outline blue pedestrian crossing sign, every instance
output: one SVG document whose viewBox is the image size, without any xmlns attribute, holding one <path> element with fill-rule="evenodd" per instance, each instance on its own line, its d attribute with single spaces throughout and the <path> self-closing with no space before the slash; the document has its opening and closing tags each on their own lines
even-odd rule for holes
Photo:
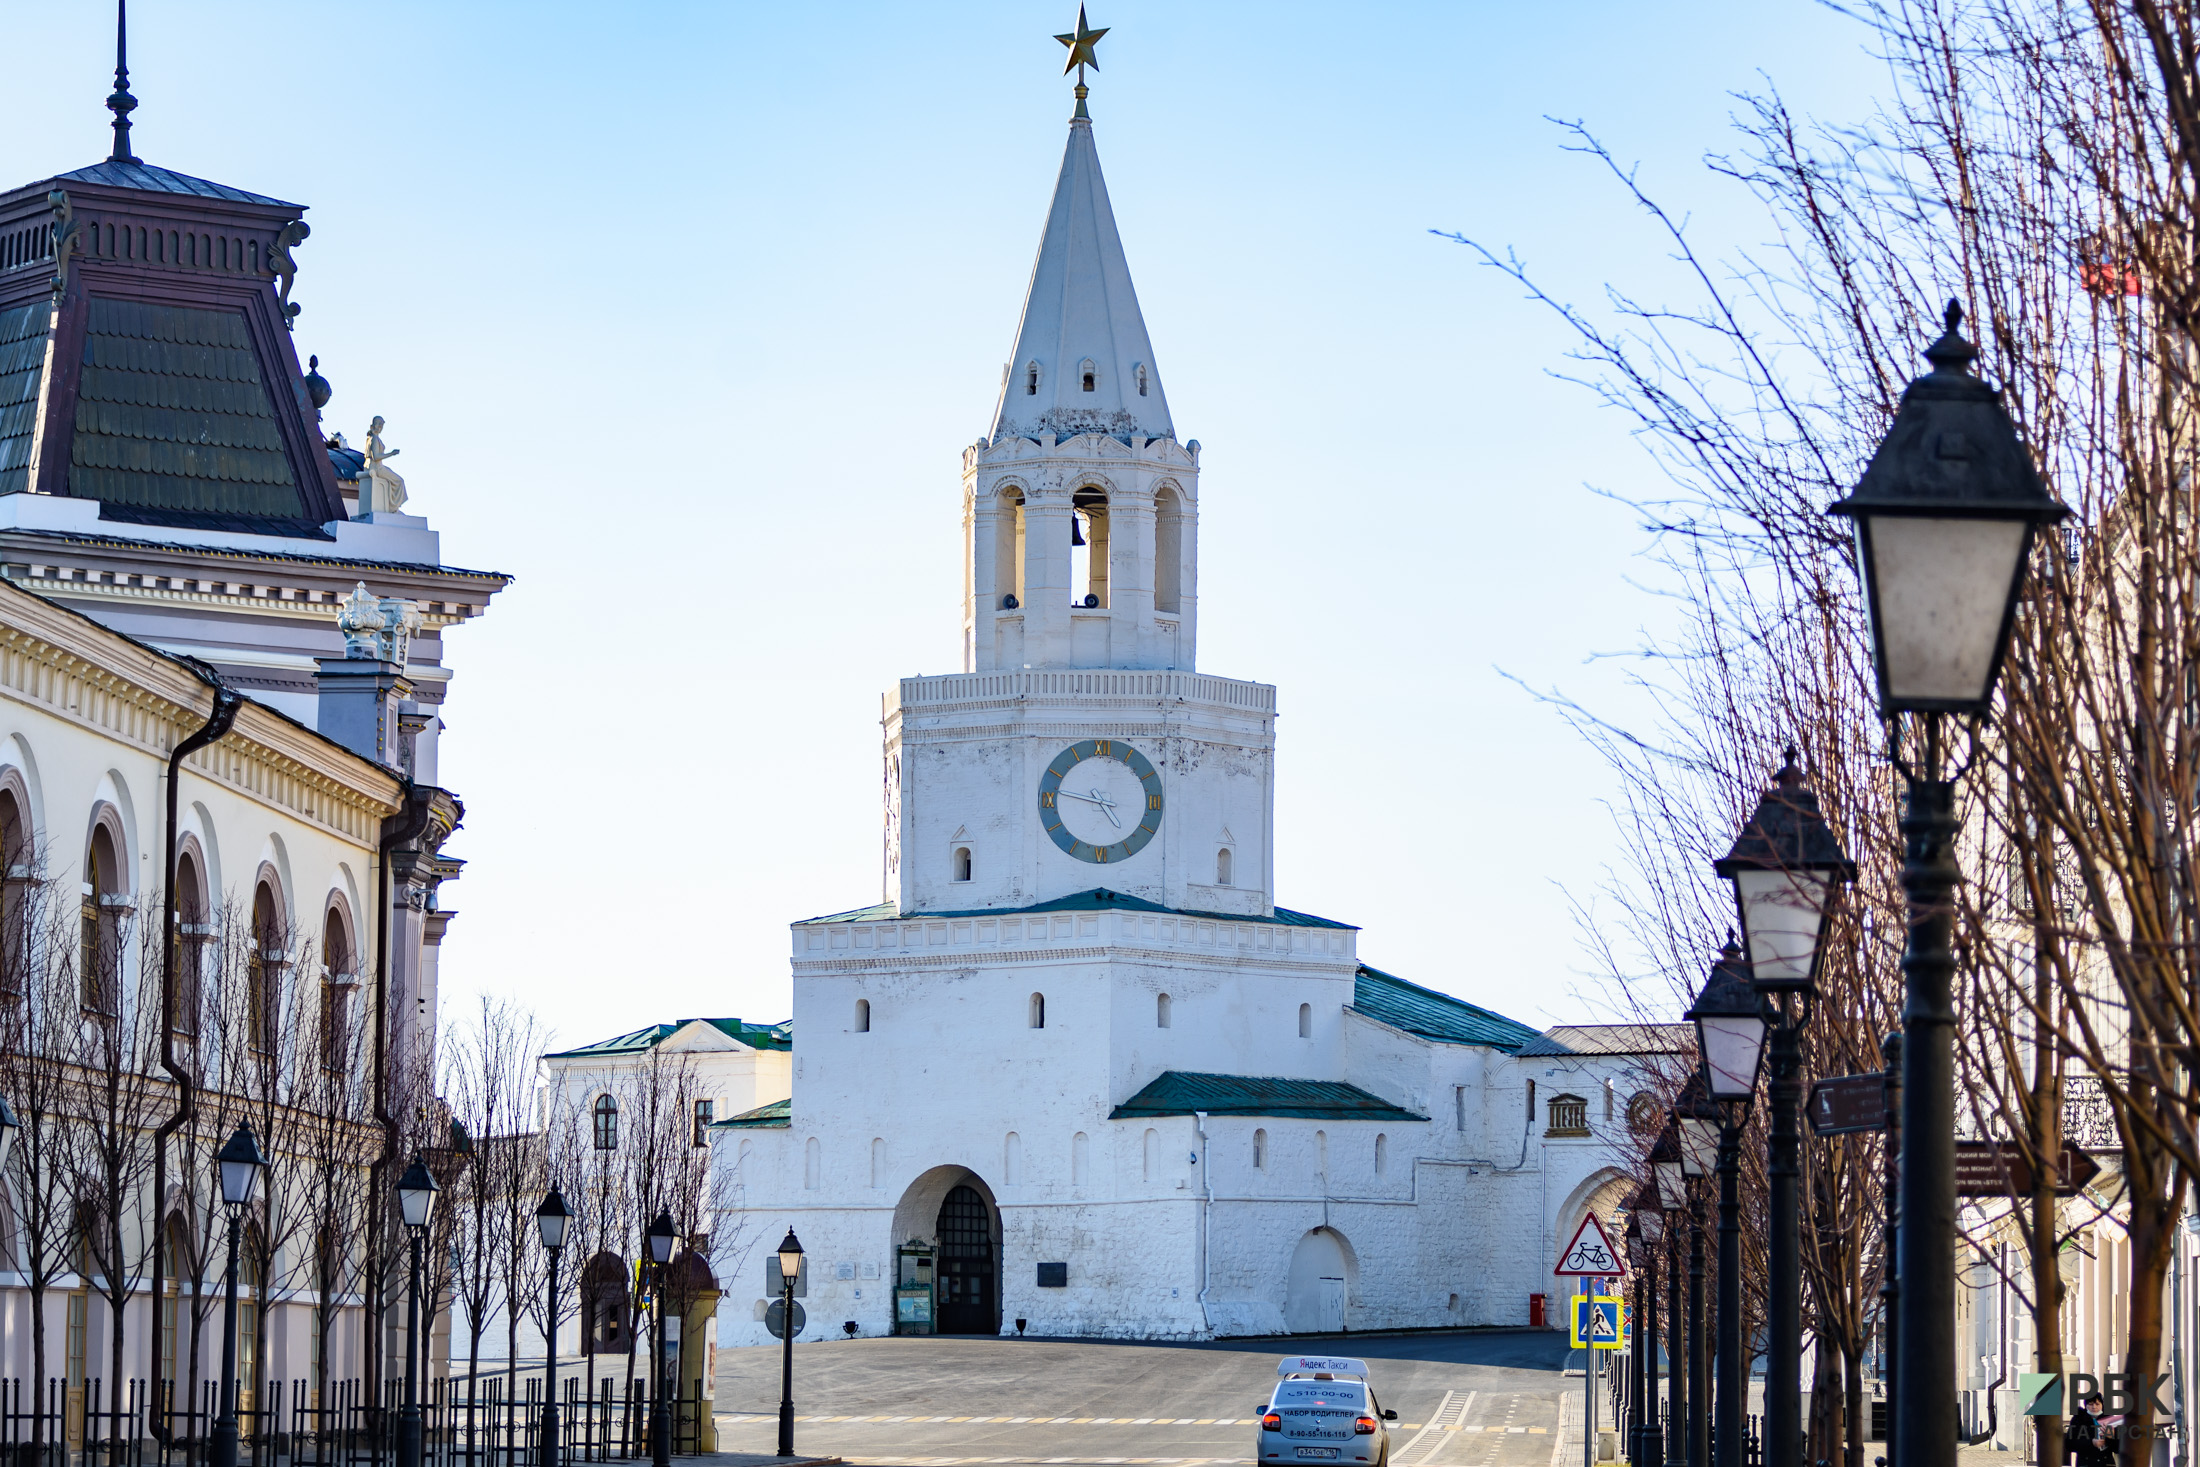
<svg viewBox="0 0 2200 1467">
<path fill-rule="evenodd" d="M 1623 1316 L 1624 1300 L 1619 1296 L 1581 1295 L 1573 1300 L 1571 1343 L 1574 1348 L 1622 1349 L 1626 1344 Z"/>
</svg>

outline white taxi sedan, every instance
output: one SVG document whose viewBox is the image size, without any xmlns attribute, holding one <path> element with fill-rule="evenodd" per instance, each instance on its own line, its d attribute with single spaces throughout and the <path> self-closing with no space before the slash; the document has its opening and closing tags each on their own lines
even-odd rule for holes
<svg viewBox="0 0 2200 1467">
<path fill-rule="evenodd" d="M 1257 1463 L 1329 1462 L 1380 1467 L 1388 1462 L 1389 1439 L 1386 1423 L 1397 1420 L 1397 1412 L 1381 1408 L 1367 1380 L 1366 1362 L 1343 1357 L 1287 1356 L 1278 1365 L 1279 1382 L 1261 1414 L 1256 1457 Z"/>
</svg>

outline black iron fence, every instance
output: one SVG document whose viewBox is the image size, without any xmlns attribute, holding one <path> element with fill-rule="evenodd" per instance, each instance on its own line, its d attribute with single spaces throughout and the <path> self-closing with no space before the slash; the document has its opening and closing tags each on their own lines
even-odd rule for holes
<svg viewBox="0 0 2200 1467">
<path fill-rule="evenodd" d="M 0 1379 L 0 1463 L 7 1467 L 203 1467 L 220 1404 L 212 1381 L 196 1387 L 131 1379 L 120 1392 L 109 1392 L 96 1376 L 78 1385 L 51 1378 L 42 1388 L 18 1379 Z M 307 1380 L 269 1380 L 238 1397 L 239 1467 L 394 1467 L 394 1440 L 403 1398 L 402 1382 L 386 1383 L 377 1401 L 354 1378 L 317 1390 Z M 431 1381 L 419 1402 L 425 1467 L 539 1467 L 543 1405 L 540 1377 L 518 1379 L 486 1377 Z M 654 1404 L 647 1380 L 603 1379 L 591 1394 L 579 1378 L 560 1381 L 558 1465 L 648 1458 Z M 695 1394 L 666 1397 L 674 1455 L 699 1455 L 710 1401 Z"/>
</svg>

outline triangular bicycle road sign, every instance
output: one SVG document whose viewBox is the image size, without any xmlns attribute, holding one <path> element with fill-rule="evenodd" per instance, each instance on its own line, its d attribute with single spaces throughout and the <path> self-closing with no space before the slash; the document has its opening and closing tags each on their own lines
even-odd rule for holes
<svg viewBox="0 0 2200 1467">
<path fill-rule="evenodd" d="M 1589 1210 L 1554 1269 L 1554 1277 L 1624 1277 L 1627 1272 L 1623 1255 L 1614 1247 L 1595 1211 Z"/>
</svg>

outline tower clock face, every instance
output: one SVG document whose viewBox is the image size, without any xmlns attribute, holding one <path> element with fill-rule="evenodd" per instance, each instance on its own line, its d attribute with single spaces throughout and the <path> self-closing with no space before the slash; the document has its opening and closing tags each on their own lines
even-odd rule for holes
<svg viewBox="0 0 2200 1467">
<path fill-rule="evenodd" d="M 1155 835 L 1163 817 L 1164 801 L 1159 774 L 1145 756 L 1121 740 L 1081 740 L 1058 754 L 1041 776 L 1038 799 L 1041 822 L 1056 846 L 1074 858 L 1096 864 L 1121 861 L 1143 849 Z"/>
</svg>

